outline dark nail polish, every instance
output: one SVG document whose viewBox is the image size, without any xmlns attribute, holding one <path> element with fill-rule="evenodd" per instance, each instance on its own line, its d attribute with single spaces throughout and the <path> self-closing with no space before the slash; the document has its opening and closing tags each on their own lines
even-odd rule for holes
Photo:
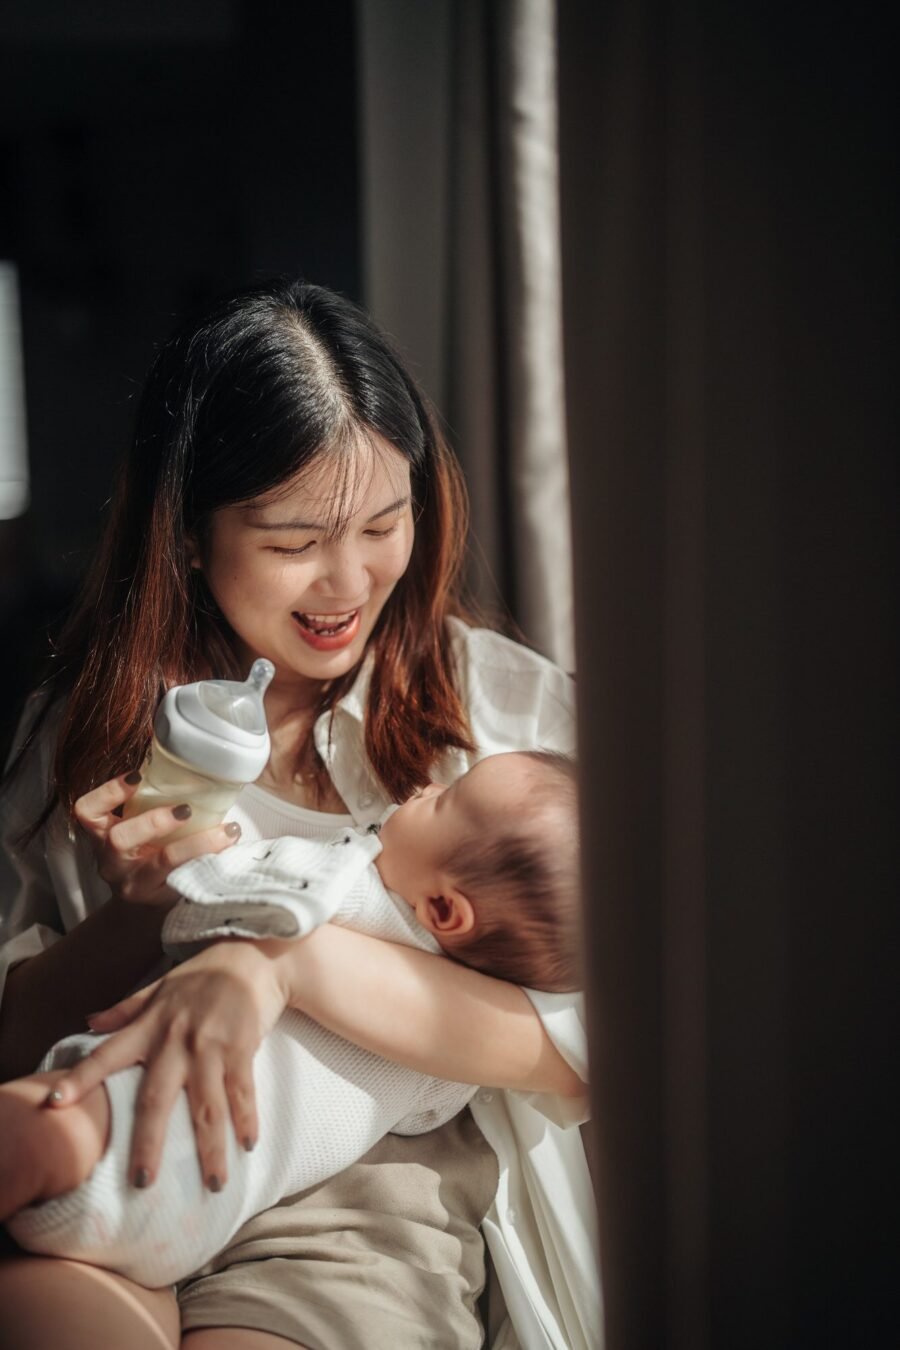
<svg viewBox="0 0 900 1350">
<path fill-rule="evenodd" d="M 217 1175 L 211 1175 L 208 1179 L 207 1183 L 209 1191 L 216 1193 L 220 1192 L 222 1188 L 222 1183 Z"/>
<path fill-rule="evenodd" d="M 124 777 L 125 784 L 132 786 L 139 784 L 142 780 L 142 775 L 137 771 L 133 771 Z"/>
<path fill-rule="evenodd" d="M 224 826 L 225 833 L 230 838 L 237 839 L 241 834 L 241 825 L 237 822 L 230 822 Z"/>
<path fill-rule="evenodd" d="M 186 804 L 181 804 L 173 809 L 172 813 L 174 818 L 179 821 L 185 821 L 191 817 L 192 813 L 190 805 Z"/>
<path fill-rule="evenodd" d="M 247 1136 L 243 1141 L 243 1146 L 246 1152 L 252 1152 L 256 1145 L 256 1141 Z"/>
<path fill-rule="evenodd" d="M 133 1178 L 133 1185 L 139 1189 L 144 1189 L 149 1185 L 150 1179 L 149 1170 L 144 1167 L 140 1167 L 135 1170 Z"/>
</svg>

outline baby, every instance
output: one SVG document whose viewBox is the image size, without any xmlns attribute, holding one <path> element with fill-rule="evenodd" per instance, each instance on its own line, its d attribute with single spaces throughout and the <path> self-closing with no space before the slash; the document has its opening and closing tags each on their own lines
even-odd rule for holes
<svg viewBox="0 0 900 1350">
<path fill-rule="evenodd" d="M 296 1011 L 288 1010 L 258 1048 L 253 1067 L 264 1144 L 253 1153 L 243 1152 L 229 1130 L 228 1186 L 212 1195 L 200 1176 L 186 1094 L 182 1092 L 171 1116 L 158 1177 L 149 1189 L 136 1189 L 126 1178 L 128 1147 L 141 1068 L 128 1069 L 109 1078 L 88 1111 L 42 1111 L 48 1079 L 40 1074 L 0 1087 L 0 1218 L 24 1249 L 101 1264 L 151 1288 L 176 1282 L 212 1259 L 249 1217 L 351 1165 L 389 1131 L 412 1134 L 431 1130 L 456 1114 L 477 1090 L 473 1085 L 441 1082 L 351 1045 Z M 453 957 L 475 968 L 535 989 L 562 991 L 578 988 L 578 847 L 574 767 L 563 757 L 541 751 L 488 756 L 449 787 L 432 784 L 364 832 L 341 830 L 326 844 L 292 838 L 243 844 L 187 863 L 171 874 L 170 884 L 183 897 L 167 918 L 162 937 L 178 955 L 221 935 L 301 937 L 326 920 Z M 78 1036 L 54 1046 L 41 1068 L 68 1067 L 97 1044 L 97 1037 Z"/>
</svg>

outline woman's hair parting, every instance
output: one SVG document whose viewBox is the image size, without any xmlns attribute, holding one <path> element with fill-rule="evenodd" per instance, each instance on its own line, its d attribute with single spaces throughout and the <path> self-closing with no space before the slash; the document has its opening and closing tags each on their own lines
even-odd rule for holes
<svg viewBox="0 0 900 1350">
<path fill-rule="evenodd" d="M 287 487 L 313 462 L 328 456 L 337 466 L 341 485 L 330 526 L 339 533 L 343 507 L 384 442 L 409 461 L 417 530 L 410 564 L 384 608 L 369 645 L 375 655 L 365 734 L 368 757 L 391 797 L 399 801 L 427 781 L 430 764 L 447 747 L 471 748 L 471 734 L 448 661 L 446 618 L 464 612 L 458 592 L 467 531 L 467 500 L 460 470 L 438 431 L 434 416 L 391 344 L 364 311 L 334 292 L 301 281 L 278 279 L 229 295 L 186 324 L 158 350 L 140 401 L 133 443 L 121 467 L 97 557 L 56 647 L 44 711 L 62 700 L 54 779 L 42 822 L 59 799 L 68 810 L 80 794 L 142 761 L 151 736 L 154 711 L 166 687 L 212 676 L 240 676 L 229 630 L 191 557 L 215 510 Z M 324 687 L 319 712 L 333 707 L 355 678 L 356 670 Z"/>
<path fill-rule="evenodd" d="M 508 813 L 498 811 L 499 830 L 489 822 L 483 832 L 455 856 L 451 865 L 454 882 L 474 903 L 477 923 L 470 939 L 450 951 L 475 969 L 536 989 L 563 993 L 583 987 L 580 965 L 581 933 L 577 775 L 574 761 L 565 755 L 544 751 L 524 751 L 515 757 L 529 761 L 528 804 Z"/>
</svg>

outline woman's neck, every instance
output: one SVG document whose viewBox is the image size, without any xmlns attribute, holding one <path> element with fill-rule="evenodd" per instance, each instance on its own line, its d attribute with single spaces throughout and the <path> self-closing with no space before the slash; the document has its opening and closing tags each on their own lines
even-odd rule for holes
<svg viewBox="0 0 900 1350">
<path fill-rule="evenodd" d="M 279 680 L 277 675 L 265 693 L 265 709 L 270 735 L 280 732 L 283 727 L 288 729 L 289 734 L 296 735 L 298 729 L 309 728 L 319 707 L 324 687 L 323 682 L 304 679 L 300 676 L 290 682 Z"/>
<path fill-rule="evenodd" d="M 323 794 L 320 775 L 315 774 L 316 755 L 313 739 L 313 730 L 323 687 L 321 683 L 307 682 L 302 686 L 270 686 L 264 699 L 271 743 L 271 752 L 269 762 L 257 782 L 259 786 L 294 804 L 329 813 L 344 813 L 348 809 L 329 781 Z"/>
<path fill-rule="evenodd" d="M 270 701 L 271 689 L 266 698 L 266 713 L 271 745 L 270 758 L 261 780 L 282 794 L 288 793 L 293 796 L 296 784 L 305 780 L 314 761 L 313 729 L 316 709 L 314 704 L 300 707 L 278 697 L 279 691 L 275 691 L 276 697 Z"/>
</svg>

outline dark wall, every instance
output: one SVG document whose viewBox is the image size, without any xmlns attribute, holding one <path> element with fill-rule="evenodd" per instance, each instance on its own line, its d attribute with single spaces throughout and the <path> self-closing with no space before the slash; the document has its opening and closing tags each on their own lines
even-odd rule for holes
<svg viewBox="0 0 900 1350">
<path fill-rule="evenodd" d="M 227 287 L 276 271 L 301 273 L 359 299 L 360 287 L 354 14 L 352 0 L 320 4 L 206 0 L 120 3 L 96 22 L 75 7 L 21 0 L 4 6 L 4 40 L 0 61 L 0 257 L 17 263 L 20 280 L 32 502 L 25 518 L 0 524 L 0 749 L 7 744 L 14 707 L 32 683 L 47 646 L 47 625 L 65 608 L 97 534 L 115 457 L 129 436 L 134 401 L 155 349 L 180 316 Z"/>
</svg>

